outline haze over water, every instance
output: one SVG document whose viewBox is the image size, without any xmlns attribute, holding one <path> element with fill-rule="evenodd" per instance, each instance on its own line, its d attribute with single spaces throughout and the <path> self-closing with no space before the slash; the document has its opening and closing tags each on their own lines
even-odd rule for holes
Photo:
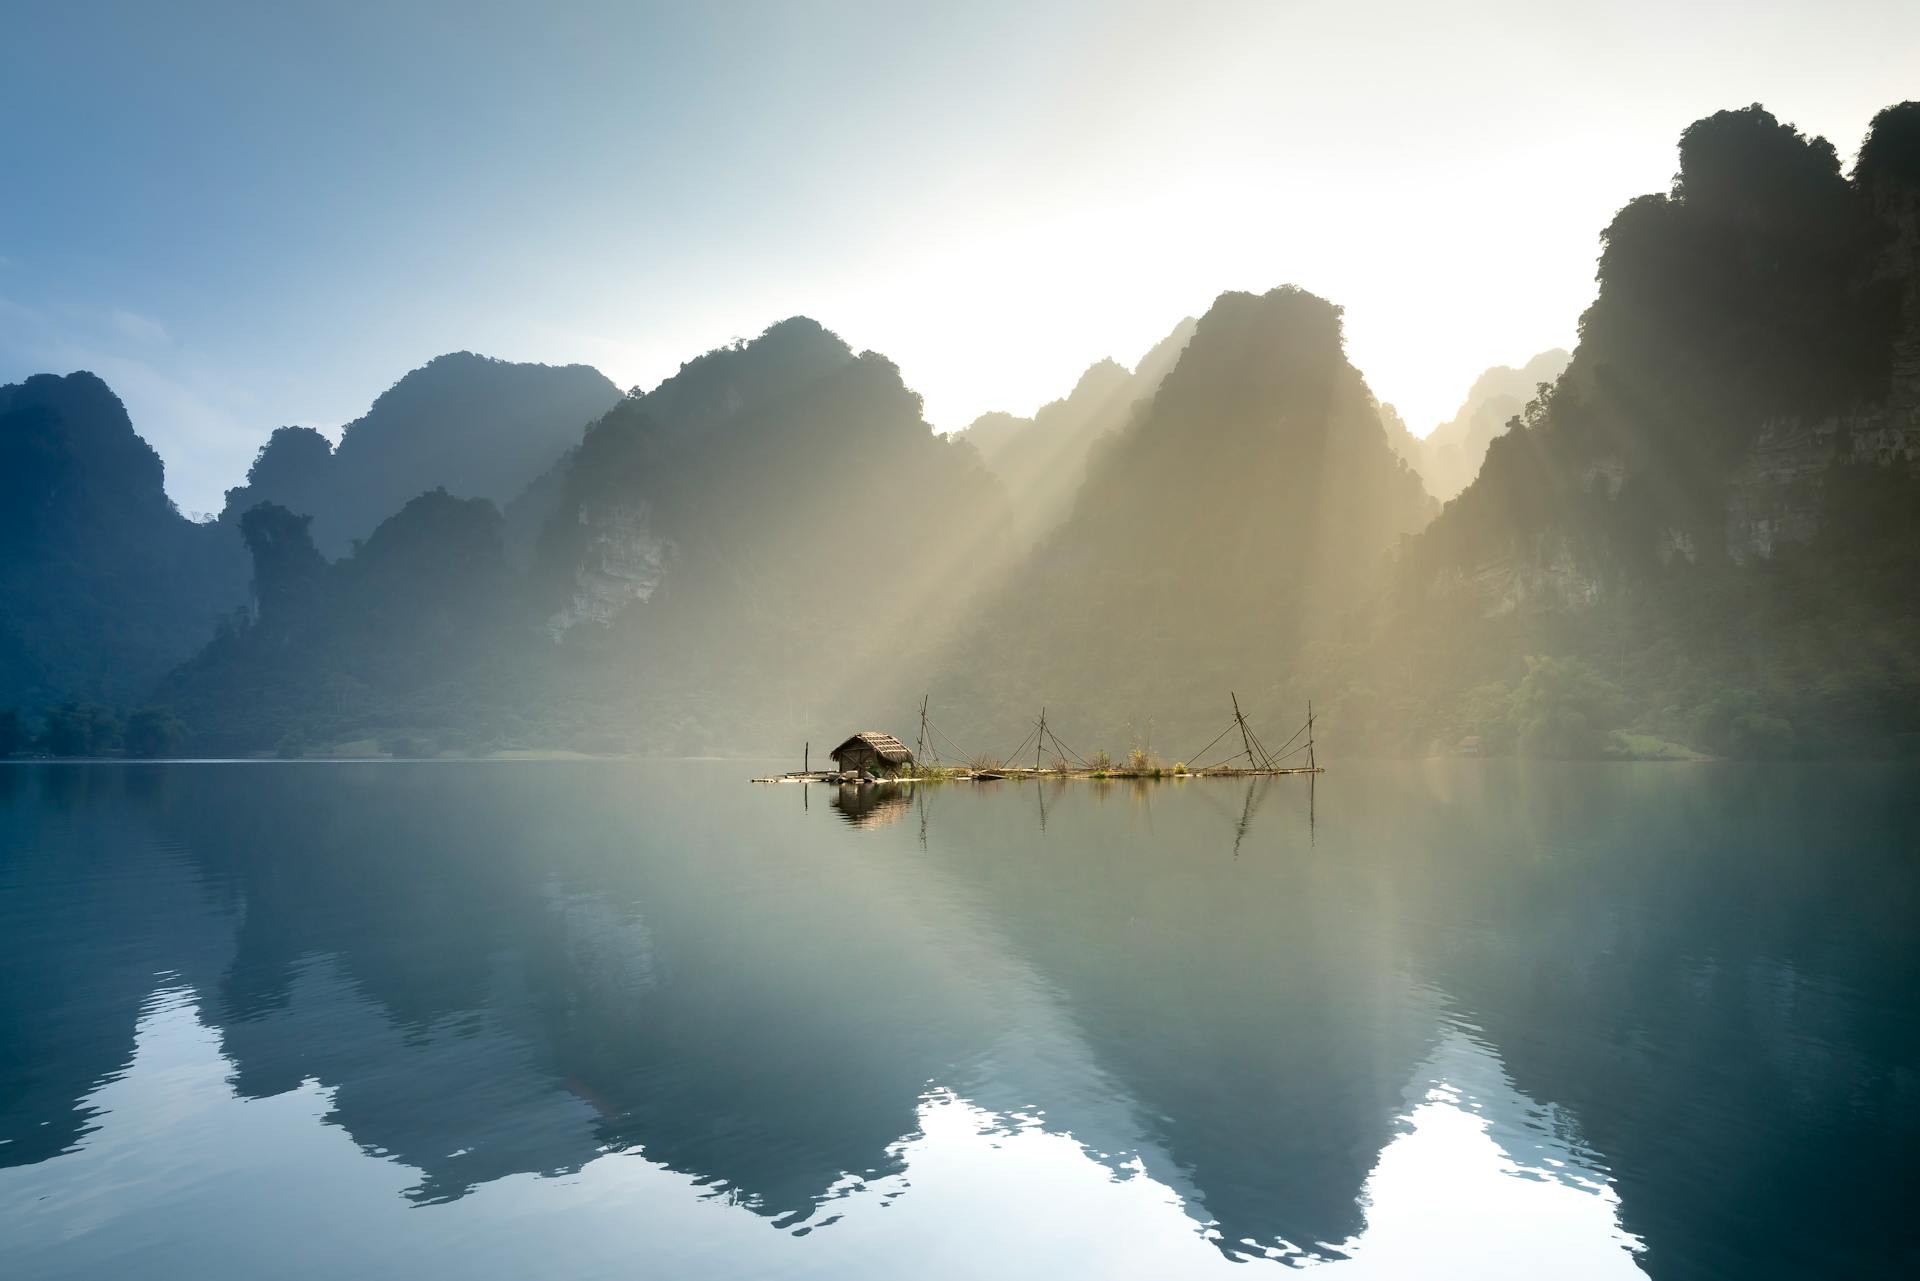
<svg viewBox="0 0 1920 1281">
<path fill-rule="evenodd" d="M 1315 1263 L 1352 1276 L 1895 1276 L 1917 1261 L 1903 1219 L 1920 1116 L 1912 927 L 1920 892 L 1911 770 L 1440 761 L 1339 767 L 1319 781 L 950 785 L 913 791 L 747 786 L 742 764 L 522 763 L 0 766 L 0 1271 L 18 1277 L 392 1276 L 1187 1276 Z"/>
</svg>

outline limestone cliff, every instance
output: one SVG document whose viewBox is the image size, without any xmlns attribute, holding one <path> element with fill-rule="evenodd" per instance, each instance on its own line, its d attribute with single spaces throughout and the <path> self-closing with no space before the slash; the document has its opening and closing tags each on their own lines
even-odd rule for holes
<svg viewBox="0 0 1920 1281">
<path fill-rule="evenodd" d="M 610 623 L 631 605 L 648 601 L 661 586 L 674 546 L 654 531 L 651 520 L 652 506 L 648 501 L 589 503 L 579 508 L 576 517 L 585 531 L 571 597 L 548 618 L 547 631 L 557 640 L 581 622 Z"/>
<path fill-rule="evenodd" d="M 1579 608 L 1633 582 L 1632 564 L 1752 564 L 1818 541 L 1828 520 L 1835 469 L 1879 469 L 1914 476 L 1920 456 L 1920 184 L 1865 163 L 1848 183 L 1824 140 L 1807 140 L 1756 109 L 1714 117 L 1690 129 L 1674 196 L 1642 198 L 1625 208 L 1608 233 L 1600 297 L 1583 322 L 1583 344 L 1543 404 L 1534 406 L 1518 434 L 1495 441 L 1482 474 L 1411 556 L 1431 590 L 1444 596 L 1472 588 L 1487 615 L 1508 612 L 1527 600 Z M 1731 163 L 1694 139 L 1709 126 L 1754 137 L 1776 150 L 1764 169 L 1728 178 L 1718 170 Z M 1778 172 L 1799 163 L 1814 171 L 1805 191 L 1778 192 Z M 1682 249 L 1695 257 L 1721 256 L 1690 278 L 1665 263 Z"/>
</svg>

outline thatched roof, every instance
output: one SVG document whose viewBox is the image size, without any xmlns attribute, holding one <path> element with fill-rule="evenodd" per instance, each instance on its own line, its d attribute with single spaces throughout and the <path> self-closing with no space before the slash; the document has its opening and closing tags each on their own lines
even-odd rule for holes
<svg viewBox="0 0 1920 1281">
<path fill-rule="evenodd" d="M 865 731 L 854 735 L 829 753 L 829 757 L 838 758 L 841 754 L 863 746 L 875 752 L 880 759 L 891 764 L 904 764 L 913 761 L 912 752 L 893 736 L 878 731 Z"/>
</svg>

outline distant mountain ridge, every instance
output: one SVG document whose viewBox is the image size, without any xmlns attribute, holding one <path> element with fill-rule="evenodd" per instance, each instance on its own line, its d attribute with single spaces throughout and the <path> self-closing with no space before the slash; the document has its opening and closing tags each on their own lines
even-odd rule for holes
<svg viewBox="0 0 1920 1281">
<path fill-rule="evenodd" d="M 1569 352 L 1556 348 L 1537 354 L 1518 369 L 1503 365 L 1488 369 L 1473 382 L 1454 418 L 1435 427 L 1426 437 L 1414 437 L 1398 420 L 1388 428 L 1397 448 L 1420 475 L 1431 494 L 1445 503 L 1475 479 L 1489 446 L 1539 393 L 1539 387 L 1555 383 L 1571 361 Z"/>
<path fill-rule="evenodd" d="M 600 372 L 584 365 L 556 366 L 514 363 L 461 352 L 440 356 L 406 375 L 376 399 L 365 415 L 346 426 L 336 449 L 313 428 L 287 427 L 275 431 L 259 453 L 244 485 L 228 492 L 223 518 L 231 523 L 254 504 L 267 500 L 312 518 L 315 544 L 325 555 L 338 557 L 418 494 L 441 487 L 457 497 L 486 498 L 502 509 L 579 442 L 584 427 L 619 402 L 622 392 Z"/>
<path fill-rule="evenodd" d="M 1028 543 L 1046 534 L 1064 518 L 1086 475 L 1087 458 L 1103 439 L 1123 426 L 1138 404 L 1152 397 L 1191 339 L 1198 322 L 1188 316 L 1130 369 L 1109 358 L 1088 367 L 1067 397 L 1045 404 L 1029 419 L 999 412 L 983 415 L 956 436 L 976 448 L 1007 491 L 1014 539 Z"/>
</svg>

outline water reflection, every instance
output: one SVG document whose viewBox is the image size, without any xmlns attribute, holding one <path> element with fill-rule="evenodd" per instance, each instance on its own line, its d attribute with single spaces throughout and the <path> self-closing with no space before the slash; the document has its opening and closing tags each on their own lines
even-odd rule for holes
<svg viewBox="0 0 1920 1281">
<path fill-rule="evenodd" d="M 1560 1276 L 1647 1268 L 1663 1278 L 1898 1264 L 1910 1248 L 1886 1224 L 1915 1138 L 1911 811 L 1901 779 L 1852 773 L 1796 795 L 1791 776 L 1729 771 L 1500 774 L 1457 766 L 1380 773 L 1319 797 L 1282 779 L 1241 785 L 867 788 L 806 810 L 784 788 L 746 789 L 736 768 L 489 765 L 2 770 L 0 1167 L 0 1233 L 67 1260 L 75 1221 L 102 1250 L 133 1249 L 145 1182 L 120 1175 L 113 1204 L 82 1213 L 74 1169 L 190 1169 L 209 1194 L 240 1195 L 256 1143 L 230 1105 L 252 1103 L 346 1136 L 379 1176 L 283 1138 L 369 1217 L 368 1187 L 399 1205 L 502 1207 L 557 1260 L 585 1247 L 563 1232 L 644 1166 L 649 1197 L 699 1198 L 833 1253 L 833 1275 L 888 1274 L 858 1253 L 878 1209 L 926 1234 L 1010 1233 L 1035 1273 L 1042 1241 L 1073 1243 L 1048 1271 L 1087 1272 L 1115 1241 L 1182 1274 L 1203 1267 L 1188 1251 L 1406 1275 L 1505 1258 Z M 156 1134 L 187 1085 L 219 1139 Z M 717 1229 L 705 1273 L 731 1275 L 759 1251 Z M 176 1205 L 167 1230 L 207 1235 L 219 1202 Z M 400 1220 L 376 1252 L 450 1232 Z M 1756 1231 L 1796 1215 L 1813 1226 L 1795 1245 Z M 212 1038 L 157 1080 L 147 1061 L 198 1040 Z M 764 1266 L 793 1272 L 827 1257 L 773 1252 Z M 1005 1184 L 1036 1201 L 1024 1210 L 988 1194 Z"/>
<path fill-rule="evenodd" d="M 877 827 L 896 822 L 905 817 L 912 803 L 913 787 L 889 782 L 834 786 L 831 806 L 846 822 L 857 828 Z"/>
</svg>

